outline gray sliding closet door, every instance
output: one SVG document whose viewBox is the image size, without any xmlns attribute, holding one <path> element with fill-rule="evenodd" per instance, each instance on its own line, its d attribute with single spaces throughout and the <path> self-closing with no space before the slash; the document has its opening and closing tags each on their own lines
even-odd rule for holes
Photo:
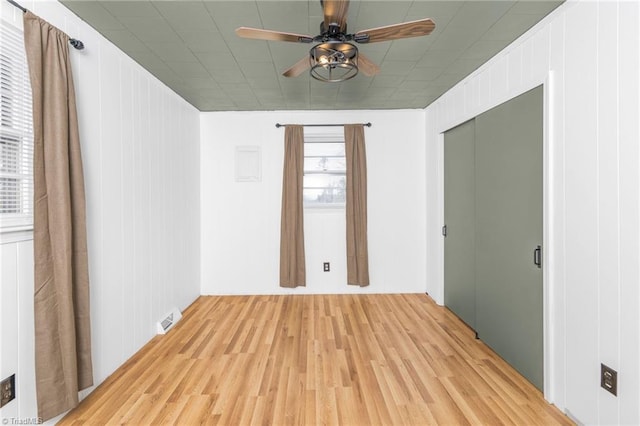
<svg viewBox="0 0 640 426">
<path fill-rule="evenodd" d="M 475 256 L 476 274 L 476 327 L 479 337 L 522 374 L 539 389 L 543 389 L 543 270 L 534 263 L 534 251 L 543 241 L 543 89 L 538 87 L 479 116 L 475 119 L 476 161 L 476 196 L 475 200 L 476 226 Z"/>
<path fill-rule="evenodd" d="M 444 217 L 447 228 L 447 236 L 444 241 L 444 282 L 444 297 L 446 306 L 471 327 L 475 329 L 475 290 L 475 172 L 474 121 L 472 120 L 446 132 L 444 138 Z"/>
</svg>

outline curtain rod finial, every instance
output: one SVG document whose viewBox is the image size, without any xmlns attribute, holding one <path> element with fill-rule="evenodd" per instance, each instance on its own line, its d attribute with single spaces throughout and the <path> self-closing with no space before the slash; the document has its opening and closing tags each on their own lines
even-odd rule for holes
<svg viewBox="0 0 640 426">
<path fill-rule="evenodd" d="M 279 128 L 283 126 L 279 123 L 276 123 L 275 126 L 277 128 Z"/>
<path fill-rule="evenodd" d="M 75 39 L 71 38 L 73 39 L 69 39 L 69 43 L 75 48 L 78 50 L 82 50 L 84 49 L 84 45 L 82 41 Z"/>
</svg>

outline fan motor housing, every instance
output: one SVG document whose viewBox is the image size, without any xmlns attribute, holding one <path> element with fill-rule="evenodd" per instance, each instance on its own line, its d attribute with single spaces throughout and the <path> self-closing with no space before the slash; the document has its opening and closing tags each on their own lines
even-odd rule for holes
<svg viewBox="0 0 640 426">
<path fill-rule="evenodd" d="M 331 41 L 315 45 L 310 51 L 311 76 L 317 80 L 325 82 L 335 82 L 344 81 L 353 78 L 358 72 L 357 60 L 358 55 L 358 51 L 357 47 L 350 43 L 335 41 Z"/>
</svg>

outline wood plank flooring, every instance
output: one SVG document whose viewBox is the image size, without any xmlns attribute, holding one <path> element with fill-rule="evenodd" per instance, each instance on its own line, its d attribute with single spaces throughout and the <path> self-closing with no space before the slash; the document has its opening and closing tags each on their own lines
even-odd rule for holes
<svg viewBox="0 0 640 426">
<path fill-rule="evenodd" d="M 473 332 L 445 308 L 438 306 L 425 294 L 398 295 L 300 295 L 200 297 L 185 312 L 182 320 L 166 336 L 158 336 L 130 359 L 62 420 L 61 425 L 92 424 L 113 424 L 310 425 L 365 425 L 488 424 L 545 425 L 573 423 L 557 409 L 544 401 L 541 393 L 474 336 Z"/>
</svg>

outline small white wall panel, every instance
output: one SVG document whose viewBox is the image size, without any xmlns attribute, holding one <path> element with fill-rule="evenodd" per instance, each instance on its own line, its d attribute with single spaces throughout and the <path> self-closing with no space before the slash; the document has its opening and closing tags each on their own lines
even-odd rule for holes
<svg viewBox="0 0 640 426">
<path fill-rule="evenodd" d="M 598 287 L 598 312 L 605 313 L 619 305 L 620 283 L 619 271 L 620 245 L 619 221 L 620 197 L 619 189 L 620 169 L 619 165 L 618 102 L 618 49 L 611 46 L 617 46 L 618 36 L 618 4 L 611 2 L 598 4 L 598 19 L 604 26 L 598 26 L 597 36 L 598 50 L 597 60 L 594 64 L 597 68 L 597 145 L 598 164 L 597 169 L 598 185 L 596 189 L 598 200 Z M 595 360 L 619 371 L 620 316 L 603 314 L 599 319 L 601 328 L 611 331 L 598 335 L 599 359 Z M 603 394 L 601 398 L 599 418 L 619 423 L 619 399 L 612 395 Z"/>
<path fill-rule="evenodd" d="M 0 380 L 18 372 L 19 366 L 19 347 L 18 320 L 20 313 L 18 303 L 18 279 L 19 271 L 18 266 L 18 244 L 0 244 L 0 262 L 2 266 L 0 270 L 0 310 L 2 314 L 0 318 L 0 334 L 2 338 L 2 344 L 0 348 Z M 14 400 L 0 409 L 0 417 L 7 419 L 19 416 L 18 402 Z"/>
<path fill-rule="evenodd" d="M 533 43 L 532 38 L 536 36 L 532 36 L 523 41 L 521 48 L 522 56 L 522 82 L 526 85 L 531 83 L 533 79 L 534 75 L 534 69 L 537 68 L 537 64 L 534 63 L 533 52 Z"/>
<path fill-rule="evenodd" d="M 465 98 L 464 102 L 465 108 L 467 113 L 469 113 L 476 108 L 477 100 L 477 85 L 472 82 L 470 82 L 464 85 L 464 94 Z"/>
<path fill-rule="evenodd" d="M 618 66 L 619 96 L 618 100 L 619 152 L 619 197 L 620 202 L 619 219 L 620 284 L 618 301 L 620 330 L 619 353 L 619 371 L 624 380 L 619 382 L 620 407 L 619 424 L 636 424 L 640 422 L 640 336 L 640 260 L 639 236 L 640 232 L 640 199 L 639 195 L 640 181 L 640 151 L 638 143 L 640 139 L 640 53 L 640 4 L 636 2 L 620 2 L 618 9 Z M 608 422 L 608 418 L 602 417 L 600 423 Z"/>
<path fill-rule="evenodd" d="M 532 77 L 530 83 L 534 84 L 545 79 L 547 75 L 547 71 L 550 69 L 549 66 L 550 31 L 549 26 L 545 26 L 538 30 L 532 38 L 532 52 L 533 64 L 535 64 L 532 68 Z"/>
<path fill-rule="evenodd" d="M 135 172 L 136 164 L 134 134 L 134 99 L 138 96 L 133 65 L 127 61 L 122 61 L 120 70 L 122 78 L 121 91 L 121 119 L 122 126 L 121 130 L 122 140 L 122 186 L 123 200 L 121 208 L 121 214 L 124 219 L 122 232 L 123 238 L 122 254 L 123 262 L 122 269 L 123 311 L 132 313 L 136 311 L 136 298 L 127 296 L 127 289 L 135 289 L 135 268 L 138 257 L 135 244 L 136 224 L 134 207 L 136 197 L 140 195 L 137 191 L 135 180 Z M 128 333 L 123 333 L 123 353 L 125 357 L 139 349 L 135 339 L 135 328 Z"/>
<path fill-rule="evenodd" d="M 480 72 L 478 76 L 479 92 L 479 101 L 478 105 L 481 110 L 487 109 L 487 105 L 491 104 L 491 94 L 492 90 L 491 85 L 491 70 L 485 70 Z M 451 128 L 458 124 L 455 119 L 450 119 L 447 123 L 447 128 Z"/>
<path fill-rule="evenodd" d="M 438 193 L 440 174 L 439 166 L 441 163 L 432 159 L 438 159 L 440 143 L 436 140 L 430 142 L 425 144 L 425 179 L 426 185 L 425 190 L 426 200 L 434 200 L 438 199 Z M 426 279 L 426 290 L 436 302 L 443 300 L 442 293 L 442 288 L 433 284 L 440 282 L 439 275 L 443 268 L 443 261 L 435 261 L 431 263 L 425 261 Z M 427 226 L 425 231 L 426 239 L 426 255 L 427 259 L 436 259 L 443 254 L 443 242 L 439 235 L 439 230 L 437 225 L 433 226 Z M 430 204 L 426 211 L 425 219 L 427 225 L 431 225 L 442 223 L 443 219 L 443 206 L 432 207 L 435 205 Z M 436 110 L 429 110 L 425 115 L 425 121 L 426 133 L 429 135 L 435 134 Z M 467 86 L 466 91 L 470 91 Z"/>
<path fill-rule="evenodd" d="M 261 152 L 259 146 L 236 146 L 235 157 L 235 178 L 236 182 L 259 182 L 261 178 Z"/>
<path fill-rule="evenodd" d="M 107 125 L 102 127 L 102 143 L 101 155 L 102 169 L 102 194 L 104 198 L 102 215 L 105 220 L 102 224 L 103 234 L 101 245 L 102 260 L 104 263 L 101 300 L 105 305 L 107 312 L 121 306 L 123 276 L 122 271 L 123 257 L 122 248 L 123 244 L 122 187 L 122 147 L 121 126 Z M 123 361 L 122 342 L 123 315 L 103 315 L 98 325 L 99 333 L 106 347 L 110 348 L 110 356 L 106 358 L 106 371 L 114 371 Z M 100 96 L 104 123 L 122 123 L 120 108 L 122 102 L 119 83 L 114 87 L 102 84 Z M 102 71 L 105 76 L 117 76 L 117 81 L 120 81 L 120 58 L 115 48 L 102 48 L 101 56 Z"/>
<path fill-rule="evenodd" d="M 136 166 L 134 183 L 139 191 L 134 203 L 134 221 L 136 225 L 136 232 L 134 236 L 134 242 L 138 255 L 135 267 L 135 289 L 136 301 L 142 300 L 146 297 L 150 300 L 154 291 L 151 276 L 152 271 L 150 254 L 152 250 L 151 237 L 151 224 L 149 219 L 152 213 L 149 202 L 151 189 L 150 163 L 151 139 L 150 129 L 151 125 L 149 92 L 150 92 L 149 77 L 140 74 L 137 79 L 139 109 L 137 115 L 134 119 L 135 149 Z M 134 314 L 137 342 L 145 342 L 154 334 L 153 323 L 158 320 L 151 315 L 152 303 L 138 303 Z"/>
<path fill-rule="evenodd" d="M 503 56 L 499 58 L 498 57 L 496 67 L 493 68 L 491 72 L 491 88 L 492 96 L 496 99 L 504 99 L 507 95 L 507 91 L 509 84 L 509 78 L 507 62 L 507 56 Z"/>
<path fill-rule="evenodd" d="M 567 406 L 571 407 L 571 413 L 585 423 L 596 423 L 598 418 L 598 405 L 591 402 L 598 399 L 599 379 L 597 370 L 599 354 L 597 334 L 592 331 L 598 329 L 599 317 L 597 277 L 598 273 L 598 259 L 597 150 L 597 74 L 585 71 L 593 66 L 592 47 L 597 44 L 597 32 L 585 26 L 584 22 L 595 22 L 597 18 L 597 3 L 585 2 L 574 7 L 574 13 L 567 17 L 566 63 L 565 88 L 567 100 L 565 119 L 566 214 L 569 219 L 566 224 L 566 282 L 580 284 L 567 286 L 566 312 L 567 324 L 567 358 L 572 361 L 567 363 Z"/>
<path fill-rule="evenodd" d="M 156 123 L 155 118 L 161 115 L 160 95 L 155 88 L 154 82 L 150 81 L 149 86 L 150 134 L 148 150 L 145 154 L 149 159 L 149 170 L 150 184 L 148 198 L 149 208 L 148 213 L 150 246 L 149 257 L 149 274 L 151 285 L 151 290 L 150 296 L 152 301 L 151 308 L 151 315 L 153 319 L 160 318 L 166 311 L 161 306 L 164 287 L 162 280 L 161 263 L 158 252 L 152 249 L 160 245 L 160 232 L 161 228 L 160 213 L 157 209 L 160 204 L 161 193 L 152 189 L 159 183 L 161 170 L 160 169 L 160 153 L 161 123 Z"/>
<path fill-rule="evenodd" d="M 33 241 L 24 241 L 14 245 L 17 250 L 17 297 L 16 306 L 18 310 L 17 325 L 18 339 L 15 343 L 18 353 L 18 365 L 16 377 L 21 386 L 16 386 L 16 401 L 20 417 L 24 418 L 37 411 L 37 406 L 35 390 L 35 343 L 32 337 L 35 333 L 34 316 L 33 312 L 34 298 L 33 292 L 34 272 Z"/>
<path fill-rule="evenodd" d="M 565 139 L 564 124 L 565 120 L 564 61 L 564 13 L 552 21 L 550 25 L 549 64 L 550 68 L 547 109 L 548 142 L 554 149 L 548 153 L 550 159 L 548 185 L 550 201 L 558 213 L 549 216 L 548 233 L 556 236 L 551 244 L 547 244 L 550 273 L 549 277 L 550 293 L 548 298 L 550 315 L 553 319 L 550 355 L 551 364 L 548 368 L 553 381 L 545 386 L 548 391 L 547 397 L 561 408 L 566 406 L 566 357 L 566 341 L 564 337 L 566 330 L 565 308 L 566 304 L 565 284 L 566 280 L 565 269 L 565 247 L 566 222 L 564 213 L 565 209 Z"/>
<path fill-rule="evenodd" d="M 515 49 L 506 55 L 508 59 L 509 90 L 511 92 L 521 86 L 522 82 L 522 50 L 519 49 L 515 50 Z"/>
</svg>

